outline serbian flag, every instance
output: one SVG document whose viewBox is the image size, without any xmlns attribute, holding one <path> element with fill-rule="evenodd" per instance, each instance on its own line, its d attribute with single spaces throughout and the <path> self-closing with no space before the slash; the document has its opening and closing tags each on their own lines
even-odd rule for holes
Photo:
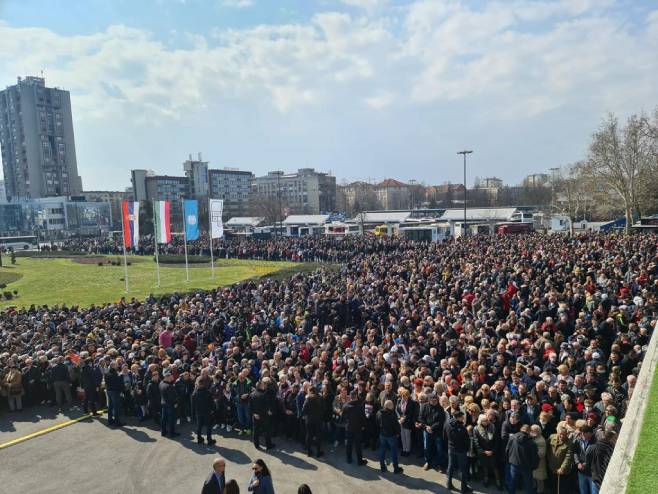
<svg viewBox="0 0 658 494">
<path fill-rule="evenodd" d="M 154 222 L 156 241 L 161 244 L 171 242 L 170 217 L 170 201 L 154 201 Z"/>
<path fill-rule="evenodd" d="M 122 211 L 123 231 L 125 247 L 128 248 L 134 247 L 137 250 L 139 238 L 139 202 L 123 201 L 122 204 Z"/>
</svg>

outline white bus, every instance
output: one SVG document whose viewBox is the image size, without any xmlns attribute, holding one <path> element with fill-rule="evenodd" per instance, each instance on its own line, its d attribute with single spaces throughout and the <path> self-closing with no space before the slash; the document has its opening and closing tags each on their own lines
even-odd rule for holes
<svg viewBox="0 0 658 494">
<path fill-rule="evenodd" d="M 15 251 L 20 250 L 26 250 L 37 249 L 37 236 L 14 236 L 12 237 L 0 237 L 0 248 L 7 250 L 12 249 Z"/>
<path fill-rule="evenodd" d="M 333 222 L 324 225 L 324 235 L 335 237 L 343 237 L 349 235 L 360 234 L 360 227 L 358 224 L 354 224 L 338 222 Z"/>
<path fill-rule="evenodd" d="M 441 242 L 445 241 L 450 235 L 450 228 L 447 226 L 428 225 L 424 226 L 404 227 L 399 228 L 399 236 L 407 240 Z"/>
</svg>

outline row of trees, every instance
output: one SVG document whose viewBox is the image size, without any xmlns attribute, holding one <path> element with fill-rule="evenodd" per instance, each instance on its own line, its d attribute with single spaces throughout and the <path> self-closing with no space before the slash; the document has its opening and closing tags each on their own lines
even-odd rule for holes
<svg viewBox="0 0 658 494">
<path fill-rule="evenodd" d="M 607 219 L 616 215 L 623 215 L 626 220 L 626 231 L 639 218 L 658 211 L 658 107 L 651 116 L 643 113 L 631 115 L 623 124 L 614 114 L 609 114 L 592 137 L 586 159 L 563 167 L 555 180 L 556 208 L 570 218 L 571 222 L 587 216 L 597 219 Z"/>
</svg>

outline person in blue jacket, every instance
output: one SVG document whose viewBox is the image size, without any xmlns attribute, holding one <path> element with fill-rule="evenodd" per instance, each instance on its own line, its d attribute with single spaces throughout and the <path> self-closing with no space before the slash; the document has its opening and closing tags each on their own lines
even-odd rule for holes
<svg viewBox="0 0 658 494">
<path fill-rule="evenodd" d="M 269 470 L 265 463 L 262 459 L 257 459 L 252 465 L 253 473 L 248 485 L 248 491 L 257 494 L 274 494 L 274 490 L 271 475 Z"/>
</svg>

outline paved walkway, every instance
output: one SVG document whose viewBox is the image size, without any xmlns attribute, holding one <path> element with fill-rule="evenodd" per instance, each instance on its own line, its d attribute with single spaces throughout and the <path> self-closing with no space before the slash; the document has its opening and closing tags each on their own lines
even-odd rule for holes
<svg viewBox="0 0 658 494">
<path fill-rule="evenodd" d="M 276 493 L 296 493 L 300 483 L 308 483 L 315 494 L 382 493 L 392 494 L 412 491 L 419 493 L 446 493 L 444 476 L 435 471 L 423 472 L 416 458 L 410 459 L 408 466 L 402 457 L 405 474 L 380 474 L 375 453 L 367 451 L 368 466 L 360 467 L 345 464 L 342 448 L 333 454 L 327 447 L 327 455 L 319 461 L 304 454 L 298 444 L 275 439 L 277 446 L 272 452 L 257 451 L 248 439 L 221 431 L 214 436 L 218 443 L 214 448 L 198 445 L 193 440 L 189 425 L 180 428 L 182 435 L 175 440 L 160 437 L 159 431 L 152 425 L 146 426 L 130 421 L 128 426 L 118 429 L 109 428 L 103 419 L 84 420 L 37 437 L 0 449 L 0 462 L 2 469 L 0 493 L 35 492 L 42 494 L 69 492 L 102 493 L 195 493 L 200 491 L 214 457 L 221 455 L 227 460 L 227 478 L 235 478 L 244 492 L 250 475 L 250 462 L 257 458 L 263 458 L 271 469 Z M 65 414 L 58 414 L 52 409 L 38 409 L 39 421 L 29 418 L 30 411 L 2 417 L 0 421 L 0 445 L 18 438 L 81 416 L 81 412 L 75 410 Z M 10 423 L 11 418 L 20 419 Z"/>
</svg>

